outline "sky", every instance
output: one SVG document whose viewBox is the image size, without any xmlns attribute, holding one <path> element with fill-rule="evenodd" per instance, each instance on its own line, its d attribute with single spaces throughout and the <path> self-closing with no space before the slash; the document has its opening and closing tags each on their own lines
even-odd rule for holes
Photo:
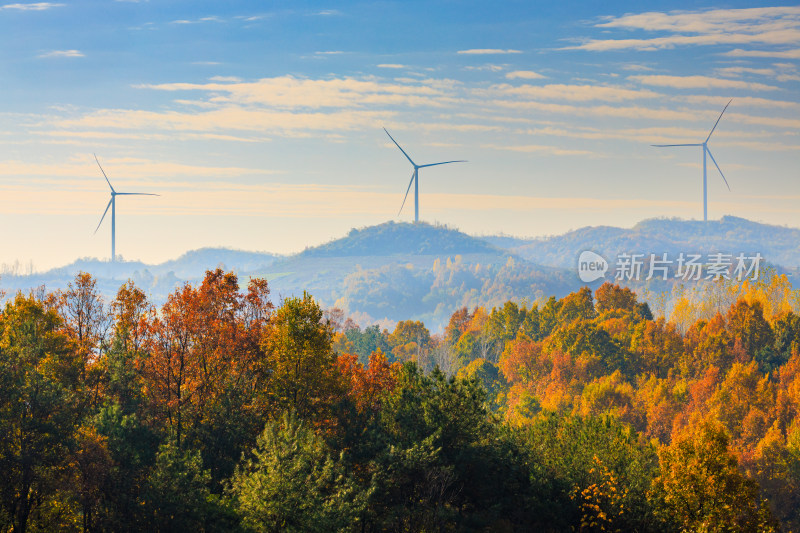
<svg viewBox="0 0 800 533">
<path fill-rule="evenodd" d="M 626 1 L 498 2 L 447 0 L 361 2 L 101 0 L 0 4 L 0 264 L 24 263 L 40 271 L 86 257 L 110 258 L 110 213 L 94 233 L 110 197 L 95 155 L 117 191 L 160 194 L 116 198 L 117 255 L 156 264 L 200 247 L 217 246 L 289 254 L 345 235 L 350 228 L 413 219 L 413 193 L 398 215 L 413 168 L 385 134 L 384 126 L 417 164 L 462 159 L 469 161 L 420 170 L 420 218 L 478 235 L 548 236 L 590 225 L 630 226 L 652 216 L 702 219 L 702 153 L 700 148 L 653 148 L 652 144 L 703 143 L 727 101 L 732 100 L 708 144 L 730 186 L 730 192 L 709 159 L 708 186 L 709 219 L 729 215 L 800 228 L 800 6 L 789 3 L 675 1 L 665 10 L 662 2 Z"/>
</svg>

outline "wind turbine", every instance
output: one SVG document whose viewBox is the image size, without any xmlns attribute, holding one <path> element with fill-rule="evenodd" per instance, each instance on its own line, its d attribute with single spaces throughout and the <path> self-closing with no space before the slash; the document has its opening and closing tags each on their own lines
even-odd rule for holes
<svg viewBox="0 0 800 533">
<path fill-rule="evenodd" d="M 116 192 L 109 180 L 98 160 L 96 155 L 94 155 L 98 165 L 106 180 L 111 190 L 111 198 L 107 206 L 95 231 L 96 234 L 110 207 L 112 212 L 111 219 L 111 261 L 114 262 L 116 257 L 115 250 L 115 204 L 116 196 L 121 195 L 144 195 L 159 196 L 161 195 L 150 193 L 140 193 Z"/>
<path fill-rule="evenodd" d="M 465 160 L 451 161 L 428 164 L 421 165 L 417 165 L 400 146 L 389 133 L 385 128 L 383 128 L 389 137 L 405 156 L 413 166 L 414 170 L 405 196 L 398 215 L 399 215 L 403 208 L 413 182 L 415 189 L 415 193 L 414 197 L 415 205 L 415 223 L 419 222 L 419 201 L 418 172 L 420 168 L 428 167 L 452 163 L 465 162 Z"/>
<path fill-rule="evenodd" d="M 707 144 L 711 136 L 719 123 L 722 116 L 732 100 L 732 98 L 725 106 L 705 141 L 701 143 L 689 144 L 651 145 L 655 147 L 674 147 L 697 146 L 702 146 L 703 150 L 703 201 L 704 221 L 707 221 L 707 161 L 706 154 L 710 157 L 723 179 L 730 192 L 730 187 L 724 175 L 709 149 Z"/>
</svg>

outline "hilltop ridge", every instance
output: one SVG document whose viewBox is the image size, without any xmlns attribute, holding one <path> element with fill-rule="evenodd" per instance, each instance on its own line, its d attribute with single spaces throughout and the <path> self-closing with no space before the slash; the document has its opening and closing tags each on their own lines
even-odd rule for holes
<svg viewBox="0 0 800 533">
<path fill-rule="evenodd" d="M 497 253 L 499 249 L 482 239 L 470 236 L 456 229 L 422 222 L 410 223 L 389 221 L 378 225 L 351 229 L 347 236 L 307 249 L 299 254 L 302 257 L 312 257 L 383 256 L 403 254 L 416 255 L 467 254 Z"/>
<path fill-rule="evenodd" d="M 606 226 L 588 226 L 545 239 L 530 239 L 520 244 L 512 243 L 504 248 L 528 260 L 539 264 L 563 268 L 573 268 L 578 255 L 584 250 L 592 250 L 608 258 L 614 257 L 623 252 L 654 253 L 712 253 L 716 252 L 739 253 L 750 253 L 759 252 L 770 263 L 789 269 L 800 269 L 800 229 L 766 224 L 732 216 L 725 216 L 718 220 L 705 221 L 660 218 L 646 219 L 629 228 Z"/>
<path fill-rule="evenodd" d="M 84 258 L 63 267 L 31 275 L 4 275 L 0 287 L 11 297 L 15 292 L 44 285 L 49 289 L 65 288 L 79 271 L 87 271 L 97 278 L 97 286 L 108 302 L 125 280 L 132 279 L 158 306 L 181 283 L 200 280 L 207 269 L 220 267 L 238 272 L 243 286 L 250 277 L 266 277 L 275 300 L 308 291 L 326 307 L 338 306 L 364 324 L 404 319 L 423 320 L 434 330 L 442 328 L 445 319 L 459 306 L 493 306 L 508 300 L 530 303 L 551 296 L 562 296 L 582 286 L 574 267 L 582 250 L 593 250 L 610 260 L 618 253 L 663 253 L 760 252 L 765 261 L 790 273 L 800 266 L 800 230 L 760 223 L 728 216 L 708 222 L 674 219 L 647 219 L 628 229 L 609 226 L 586 227 L 544 239 L 526 239 L 506 235 L 473 237 L 451 227 L 421 223 L 390 222 L 350 230 L 345 236 L 289 256 L 220 248 L 205 248 L 187 252 L 175 259 L 152 266 L 135 260 L 114 263 Z"/>
</svg>

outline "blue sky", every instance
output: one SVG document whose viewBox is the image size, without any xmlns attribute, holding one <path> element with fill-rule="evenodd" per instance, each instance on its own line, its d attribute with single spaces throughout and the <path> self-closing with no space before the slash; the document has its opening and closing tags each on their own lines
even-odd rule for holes
<svg viewBox="0 0 800 533">
<path fill-rule="evenodd" d="M 289 253 L 343 235 L 350 229 L 392 220 L 412 220 L 413 204 L 396 216 L 413 169 L 381 130 L 385 126 L 418 164 L 462 158 L 470 162 L 420 171 L 421 218 L 478 234 L 550 235 L 587 225 L 630 226 L 649 216 L 702 218 L 702 162 L 700 148 L 656 149 L 649 144 L 703 142 L 728 99 L 733 99 L 709 144 L 732 189 L 729 193 L 717 171 L 709 172 L 709 218 L 729 215 L 800 227 L 800 6 L 789 4 L 675 2 L 665 11 L 661 2 L 340 2 L 68 1 L 0 4 L 0 225 L 0 263 L 33 261 L 37 270 L 64 264 L 78 257 L 110 256 L 110 224 L 92 234 L 108 201 L 108 189 L 91 154 L 96 153 L 117 191 L 158 193 L 161 197 L 122 197 L 117 203 L 117 253 L 128 259 L 159 262 L 204 245 Z"/>
</svg>

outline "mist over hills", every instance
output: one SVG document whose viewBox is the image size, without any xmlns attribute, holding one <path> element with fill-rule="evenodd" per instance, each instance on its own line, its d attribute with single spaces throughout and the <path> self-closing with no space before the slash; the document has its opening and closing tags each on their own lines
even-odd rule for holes
<svg viewBox="0 0 800 533">
<path fill-rule="evenodd" d="M 93 258 L 79 259 L 68 265 L 43 272 L 26 275 L 6 272 L 0 274 L 0 290 L 6 291 L 6 297 L 12 296 L 18 291 L 24 291 L 42 286 L 49 290 L 64 289 L 75 277 L 78 272 L 88 272 L 97 279 L 97 286 L 107 301 L 113 298 L 120 286 L 129 279 L 146 292 L 154 303 L 161 303 L 166 300 L 168 294 L 184 282 L 202 279 L 206 270 L 218 267 L 239 272 L 263 268 L 271 264 L 278 256 L 270 253 L 241 251 L 222 248 L 204 248 L 187 252 L 175 259 L 158 264 L 148 264 L 138 261 L 120 261 L 113 263 Z"/>
<path fill-rule="evenodd" d="M 422 320 L 434 330 L 441 329 L 454 310 L 462 306 L 499 305 L 510 299 L 532 302 L 551 294 L 567 294 L 574 285 L 567 270 L 549 267 L 541 267 L 518 257 L 514 254 L 454 229 L 423 223 L 417 224 L 388 222 L 380 225 L 351 230 L 347 236 L 276 261 L 268 267 L 247 274 L 268 279 L 274 295 L 284 296 L 301 294 L 306 289 L 328 307 L 340 307 L 363 325 L 375 322 L 390 323 L 400 320 Z"/>
<path fill-rule="evenodd" d="M 766 261 L 792 274 L 800 265 L 800 231 L 727 216 L 717 221 L 703 222 L 672 219 L 646 219 L 630 229 L 602 226 L 584 228 L 546 239 L 525 239 L 506 235 L 474 237 L 445 226 L 391 222 L 352 230 L 346 236 L 289 256 L 215 248 L 192 250 L 175 259 L 154 266 L 135 261 L 113 263 L 85 258 L 63 267 L 29 275 L 2 275 L 0 286 L 8 295 L 43 285 L 49 290 L 65 288 L 80 270 L 96 276 L 99 289 L 109 301 L 128 278 L 146 291 L 157 306 L 181 283 L 200 281 L 206 270 L 219 267 L 237 272 L 243 287 L 252 276 L 268 279 L 274 301 L 308 291 L 326 307 L 340 307 L 364 326 L 377 322 L 389 325 L 398 320 L 422 320 L 433 330 L 442 329 L 453 310 L 463 306 L 495 306 L 511 300 L 529 304 L 553 295 L 560 297 L 582 286 L 574 268 L 582 250 L 593 250 L 612 262 L 619 253 L 748 253 L 760 252 Z"/>
<path fill-rule="evenodd" d="M 609 260 L 623 252 L 649 253 L 676 255 L 681 252 L 706 254 L 718 252 L 731 253 L 760 253 L 767 262 L 791 270 L 800 268 L 800 229 L 764 224 L 733 216 L 724 216 L 719 220 L 704 221 L 673 219 L 646 219 L 629 229 L 606 226 L 584 227 L 559 236 L 542 239 L 531 239 L 520 242 L 508 241 L 508 245 L 503 247 L 525 259 L 544 265 L 573 269 L 581 250 L 593 250 Z M 501 247 L 504 241 L 488 240 Z"/>
</svg>

